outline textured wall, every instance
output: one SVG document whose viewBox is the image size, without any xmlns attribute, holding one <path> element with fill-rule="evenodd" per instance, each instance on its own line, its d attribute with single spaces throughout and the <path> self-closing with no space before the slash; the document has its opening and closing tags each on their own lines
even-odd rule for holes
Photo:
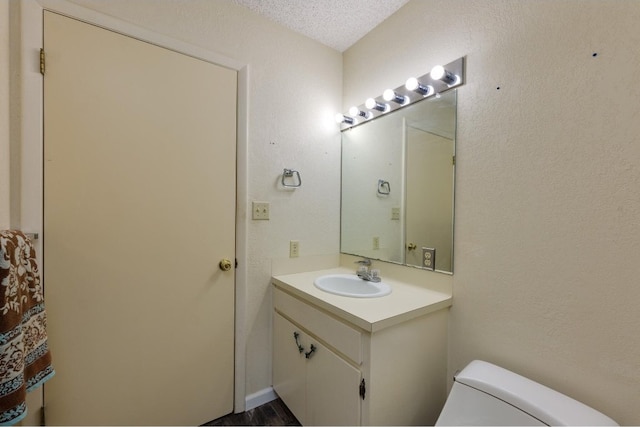
<svg viewBox="0 0 640 427">
<path fill-rule="evenodd" d="M 333 115 L 340 109 L 342 59 L 340 53 L 270 22 L 241 7 L 226 1 L 190 0 L 73 0 L 78 4 L 229 57 L 249 65 L 249 137 L 248 188 L 249 200 L 267 201 L 271 202 L 271 221 L 249 221 L 248 238 L 248 275 L 246 307 L 237 307 L 246 324 L 247 354 L 247 395 L 271 386 L 271 304 L 269 288 L 272 258 L 289 257 L 289 240 L 300 240 L 300 256 L 334 254 L 339 250 L 340 137 Z M 284 168 L 296 169 L 302 174 L 303 186 L 295 191 L 285 191 L 279 188 L 278 182 Z"/>
<path fill-rule="evenodd" d="M 413 0 L 344 54 L 344 108 L 381 93 L 388 86 L 396 86 L 410 76 L 424 74 L 434 65 L 467 55 L 467 84 L 459 90 L 455 231 L 454 302 L 451 312 L 449 374 L 478 357 L 515 370 L 601 410 L 623 424 L 640 424 L 638 401 L 640 394 L 640 311 L 637 306 L 640 299 L 640 85 L 640 5 L 639 1 L 549 0 Z"/>
<path fill-rule="evenodd" d="M 9 117 L 9 1 L 2 1 L 0 4 L 0 229 L 9 228 L 10 208 L 9 166 L 10 162 Z"/>
</svg>

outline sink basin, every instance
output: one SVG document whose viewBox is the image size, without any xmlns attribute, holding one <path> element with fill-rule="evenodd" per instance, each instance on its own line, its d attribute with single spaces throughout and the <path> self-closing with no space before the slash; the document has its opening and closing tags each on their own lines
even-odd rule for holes
<svg viewBox="0 0 640 427">
<path fill-rule="evenodd" d="M 333 294 L 350 297 L 363 298 L 368 298 L 381 297 L 391 293 L 391 288 L 388 284 L 381 282 L 376 283 L 363 280 L 354 274 L 334 274 L 330 275 L 321 276 L 315 279 L 314 284 L 319 289 Z"/>
</svg>

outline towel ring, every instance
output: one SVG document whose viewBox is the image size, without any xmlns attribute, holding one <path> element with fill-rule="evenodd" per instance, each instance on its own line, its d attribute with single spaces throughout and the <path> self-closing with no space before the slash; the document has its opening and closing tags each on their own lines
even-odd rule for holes
<svg viewBox="0 0 640 427">
<path fill-rule="evenodd" d="M 281 182 L 283 187 L 291 188 L 295 188 L 300 187 L 302 183 L 301 180 L 300 174 L 297 170 L 287 169 L 285 168 L 282 175 L 282 179 Z M 285 183 L 285 178 L 293 178 L 294 183 L 293 184 L 289 184 Z"/>
<path fill-rule="evenodd" d="M 387 181 L 380 179 L 378 181 L 378 188 L 377 190 L 378 194 L 383 195 L 389 195 L 391 190 L 390 187 L 390 183 Z"/>
</svg>

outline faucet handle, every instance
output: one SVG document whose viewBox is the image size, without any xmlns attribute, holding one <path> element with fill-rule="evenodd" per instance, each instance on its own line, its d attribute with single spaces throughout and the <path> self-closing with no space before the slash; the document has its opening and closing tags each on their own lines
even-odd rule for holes
<svg viewBox="0 0 640 427">
<path fill-rule="evenodd" d="M 370 272 L 370 277 L 369 281 L 374 282 L 381 282 L 380 271 L 379 269 L 371 269 Z"/>
<path fill-rule="evenodd" d="M 371 264 L 371 259 L 367 258 L 364 258 L 364 259 L 356 261 L 353 263 L 359 264 L 365 266 L 370 266 Z"/>
</svg>

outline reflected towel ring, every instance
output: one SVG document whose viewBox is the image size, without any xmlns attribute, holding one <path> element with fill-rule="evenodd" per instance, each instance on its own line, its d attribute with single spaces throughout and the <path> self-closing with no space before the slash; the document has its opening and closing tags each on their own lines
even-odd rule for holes
<svg viewBox="0 0 640 427">
<path fill-rule="evenodd" d="M 282 179 L 281 182 L 283 187 L 291 188 L 295 188 L 300 187 L 302 183 L 301 180 L 300 174 L 297 170 L 287 169 L 285 168 L 282 175 Z M 293 184 L 289 184 L 285 183 L 285 178 L 293 178 Z"/>
<path fill-rule="evenodd" d="M 383 195 L 389 195 L 391 190 L 390 187 L 390 183 L 387 181 L 380 179 L 378 181 L 378 188 L 377 190 L 378 194 Z"/>
</svg>

